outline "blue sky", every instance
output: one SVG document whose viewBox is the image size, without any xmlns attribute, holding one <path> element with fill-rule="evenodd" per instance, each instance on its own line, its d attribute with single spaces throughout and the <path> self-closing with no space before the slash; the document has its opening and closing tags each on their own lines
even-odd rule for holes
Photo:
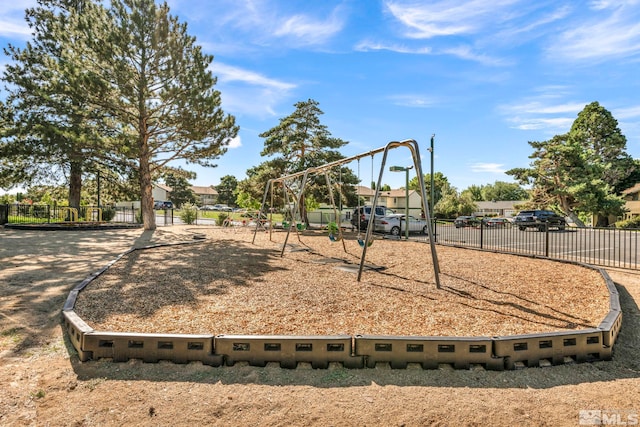
<svg viewBox="0 0 640 427">
<path fill-rule="evenodd" d="M 221 91 L 224 111 L 235 116 L 241 131 L 215 169 L 196 168 L 196 185 L 216 185 L 224 174 L 243 179 L 247 169 L 265 160 L 259 154 L 264 144 L 259 134 L 277 125 L 280 119 L 292 113 L 296 102 L 314 98 L 325 113 L 321 119 L 333 136 L 350 142 L 340 151 L 348 157 L 384 146 L 388 141 L 412 138 L 420 142 L 423 172 L 430 171 L 429 139 L 435 133 L 435 172 L 442 172 L 457 189 L 513 179 L 503 172 L 511 168 L 529 166 L 532 149 L 526 141 L 540 141 L 568 131 L 577 114 L 590 102 L 597 101 L 613 113 L 627 139 L 627 152 L 640 159 L 640 0 L 617 1 L 509 0 L 411 1 L 399 0 L 170 0 L 170 7 L 206 52 L 215 56 L 211 69 L 218 78 L 217 89 Z M 35 4 L 34 0 L 13 0 L 0 3 L 0 44 L 20 44 L 31 37 L 22 17 L 24 9 Z M 411 166 L 409 151 L 402 148 L 393 151 L 386 165 Z M 395 188 L 404 185 L 405 174 L 386 172 L 382 181 Z M 367 186 L 371 180 L 372 162 L 369 158 L 361 160 L 361 181 Z M 381 156 L 373 158 L 373 168 L 377 177 Z M 8 59 L 0 58 L 0 68 Z"/>
</svg>

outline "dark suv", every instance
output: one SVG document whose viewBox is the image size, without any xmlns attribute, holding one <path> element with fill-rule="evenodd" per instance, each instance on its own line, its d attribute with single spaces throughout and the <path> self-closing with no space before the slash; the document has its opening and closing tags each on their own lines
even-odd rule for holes
<svg viewBox="0 0 640 427">
<path fill-rule="evenodd" d="M 371 214 L 372 206 L 362 206 L 355 209 L 352 215 L 351 220 L 351 224 L 357 229 L 362 230 L 366 230 Z M 396 213 L 393 210 L 389 209 L 384 206 L 376 206 L 375 211 L 375 216 L 379 217 L 385 216 Z"/>
<path fill-rule="evenodd" d="M 459 216 L 454 220 L 454 224 L 456 228 L 468 227 L 472 227 L 479 226 L 481 222 L 477 217 L 473 216 Z"/>
<path fill-rule="evenodd" d="M 565 218 L 552 211 L 546 210 L 528 210 L 522 211 L 514 218 L 514 223 L 522 232 L 528 228 L 535 228 L 541 231 L 545 231 L 546 227 L 551 228 L 556 228 L 559 230 L 564 230 L 566 226 L 566 222 Z"/>
</svg>

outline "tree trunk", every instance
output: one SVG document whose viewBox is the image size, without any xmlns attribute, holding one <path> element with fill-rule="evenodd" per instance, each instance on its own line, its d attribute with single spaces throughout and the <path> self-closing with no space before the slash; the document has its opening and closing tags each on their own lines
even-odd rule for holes
<svg viewBox="0 0 640 427">
<path fill-rule="evenodd" d="M 561 199 L 560 202 L 561 202 L 561 206 L 563 210 L 567 215 L 572 223 L 576 224 L 577 227 L 584 228 L 585 224 L 581 221 L 577 214 L 573 211 L 566 200 L 567 199 Z"/>
<path fill-rule="evenodd" d="M 309 221 L 306 207 L 304 194 L 302 194 L 299 201 L 299 210 L 301 222 L 305 224 L 306 228 L 309 228 L 310 224 Z"/>
<path fill-rule="evenodd" d="M 140 150 L 140 165 L 139 163 L 140 179 L 141 215 L 142 213 L 143 226 L 145 230 L 156 230 L 156 225 L 154 207 L 154 203 L 152 193 L 152 185 L 150 165 L 150 155 L 147 138 L 148 139 L 145 120 L 141 120 L 140 129 L 141 129 L 139 146 Z"/>
<path fill-rule="evenodd" d="M 70 207 L 77 209 L 79 209 L 80 205 L 81 198 L 82 180 L 82 162 L 72 160 L 70 166 L 69 188 L 68 201 Z"/>
</svg>

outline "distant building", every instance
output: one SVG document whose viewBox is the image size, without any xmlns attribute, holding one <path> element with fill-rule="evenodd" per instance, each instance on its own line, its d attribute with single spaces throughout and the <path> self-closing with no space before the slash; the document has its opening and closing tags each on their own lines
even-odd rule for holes
<svg viewBox="0 0 640 427">
<path fill-rule="evenodd" d="M 397 212 L 398 213 L 404 213 L 407 205 L 406 200 L 406 193 L 405 189 L 394 189 L 396 190 L 384 191 L 379 192 L 377 204 L 381 206 L 384 206 Z M 422 214 L 422 203 L 420 194 L 415 190 L 409 190 L 409 197 L 408 202 L 409 210 L 409 214 L 418 217 Z M 373 189 L 363 186 L 356 186 L 357 195 L 361 198 L 361 205 L 370 205 L 372 204 L 375 193 Z"/>
<path fill-rule="evenodd" d="M 218 197 L 218 193 L 213 186 L 191 186 L 190 188 L 199 199 L 199 205 L 214 205 Z M 152 194 L 154 201 L 171 201 L 170 194 L 172 190 L 171 187 L 161 184 L 155 183 L 157 184 L 153 184 Z"/>
<path fill-rule="evenodd" d="M 624 215 L 622 219 L 630 219 L 635 217 L 640 216 L 640 183 L 638 183 L 633 186 L 627 189 L 622 192 L 622 195 L 625 201 L 625 207 L 627 211 Z"/>
<path fill-rule="evenodd" d="M 163 184 L 159 184 L 155 183 L 152 188 L 152 195 L 154 202 L 160 202 L 169 201 L 169 195 L 171 191 L 171 187 L 169 187 Z"/>
<path fill-rule="evenodd" d="M 200 205 L 211 205 L 215 204 L 218 198 L 218 193 L 213 186 L 192 186 L 191 188 L 194 193 L 199 197 L 200 201 Z"/>
<path fill-rule="evenodd" d="M 510 218 L 516 216 L 520 209 L 518 207 L 527 201 L 479 201 L 475 203 L 478 207 L 478 210 L 474 214 L 478 216 L 494 216 Z"/>
</svg>

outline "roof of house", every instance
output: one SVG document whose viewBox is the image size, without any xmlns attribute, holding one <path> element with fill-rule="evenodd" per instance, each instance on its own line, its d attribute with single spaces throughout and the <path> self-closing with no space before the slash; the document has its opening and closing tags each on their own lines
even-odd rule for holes
<svg viewBox="0 0 640 427">
<path fill-rule="evenodd" d="M 380 195 L 387 197 L 391 197 L 402 198 L 406 197 L 406 193 L 405 189 L 392 189 L 394 190 L 386 191 L 382 191 L 381 190 Z M 418 193 L 414 190 L 409 190 L 409 196 L 410 198 L 413 193 Z"/>
<path fill-rule="evenodd" d="M 213 186 L 190 186 L 191 190 L 197 195 L 218 195 L 218 193 Z M 173 189 L 165 184 L 155 183 L 154 185 L 160 189 L 170 193 Z"/>
<path fill-rule="evenodd" d="M 374 192 L 371 188 L 364 186 L 356 186 L 356 194 L 358 195 L 365 196 L 369 196 L 373 197 L 374 196 Z"/>
<path fill-rule="evenodd" d="M 405 189 L 395 189 L 388 191 L 381 191 L 378 195 L 385 197 L 399 197 L 404 198 L 406 194 Z M 358 195 L 364 196 L 368 196 L 372 197 L 375 195 L 375 191 L 369 187 L 363 186 L 357 186 L 356 189 Z M 410 195 L 417 192 L 414 190 L 410 190 Z"/>
<path fill-rule="evenodd" d="M 211 186 L 192 186 L 191 188 L 194 192 L 195 194 L 200 195 L 218 195 L 218 192 Z"/>
<path fill-rule="evenodd" d="M 638 183 L 633 186 L 627 189 L 622 191 L 623 196 L 624 195 L 631 194 L 635 193 L 640 192 L 640 183 Z"/>
<path fill-rule="evenodd" d="M 498 209 L 502 210 L 507 209 L 514 209 L 514 206 L 519 205 L 525 203 L 525 201 L 479 201 L 475 203 L 477 204 L 479 210 L 488 209 Z"/>
</svg>

